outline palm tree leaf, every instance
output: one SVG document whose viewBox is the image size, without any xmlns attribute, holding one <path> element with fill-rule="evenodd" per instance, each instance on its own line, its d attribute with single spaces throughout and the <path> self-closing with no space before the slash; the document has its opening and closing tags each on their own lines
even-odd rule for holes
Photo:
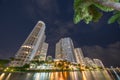
<svg viewBox="0 0 120 80">
<path fill-rule="evenodd" d="M 116 20 L 119 24 L 120 20 L 120 12 L 119 12 L 115 14 L 111 17 L 110 18 L 108 21 L 108 24 L 114 23 Z"/>
</svg>

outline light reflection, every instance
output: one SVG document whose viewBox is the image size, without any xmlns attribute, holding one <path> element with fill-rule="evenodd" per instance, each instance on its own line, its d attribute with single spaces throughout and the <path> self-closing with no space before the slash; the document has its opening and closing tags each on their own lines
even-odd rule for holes
<svg viewBox="0 0 120 80">
<path fill-rule="evenodd" d="M 4 80 L 9 80 L 10 77 L 12 73 L 9 73 L 6 79 Z"/>
<path fill-rule="evenodd" d="M 70 78 L 71 80 L 75 80 L 74 73 L 75 72 L 70 72 Z"/>
<path fill-rule="evenodd" d="M 115 79 L 110 70 L 107 70 L 109 73 L 112 79 L 115 80 Z"/>
<path fill-rule="evenodd" d="M 33 79 L 34 80 L 40 80 L 40 73 L 35 73 Z"/>
<path fill-rule="evenodd" d="M 29 80 L 29 79 L 32 75 L 32 73 L 27 73 L 25 80 Z"/>
<path fill-rule="evenodd" d="M 75 80 L 79 80 L 78 79 L 77 77 L 79 76 L 75 73 L 77 72 L 73 72 L 74 74 Z"/>
<path fill-rule="evenodd" d="M 43 72 L 42 74 L 41 72 L 40 79 L 41 80 L 48 80 L 49 78 L 49 73 L 47 72 Z"/>
<path fill-rule="evenodd" d="M 55 72 L 51 72 L 50 79 L 50 80 L 54 80 L 54 76 L 55 78 L 54 73 Z"/>
<path fill-rule="evenodd" d="M 91 71 L 92 74 L 94 78 L 94 80 L 99 80 L 99 78 L 98 77 L 99 76 L 96 71 Z M 98 76 L 97 75 L 98 75 Z"/>
<path fill-rule="evenodd" d="M 58 72 L 55 72 L 55 79 L 58 80 Z"/>
<path fill-rule="evenodd" d="M 2 73 L 0 77 L 0 80 L 2 80 L 4 78 L 5 74 L 6 73 Z"/>
<path fill-rule="evenodd" d="M 54 72 L 47 72 L 33 73 L 25 73 L 26 76 L 22 75 L 18 75 L 21 77 L 21 80 L 112 80 L 116 80 L 115 77 L 113 77 L 111 72 L 112 72 L 114 71 L 108 72 L 110 71 L 102 70 L 94 70 L 96 71 L 91 70 L 87 70 L 85 71 L 80 71 L 82 72 L 78 71 L 68 71 Z M 10 80 L 12 76 L 13 77 L 13 76 L 17 74 L 9 73 L 10 74 L 6 73 L 2 73 L 0 76 L 0 80 Z M 13 78 L 17 79 L 18 76 L 16 76 Z M 109 72 L 109 74 L 107 73 Z M 23 79 L 22 78 L 23 76 Z"/>
<path fill-rule="evenodd" d="M 68 78 L 68 72 L 52 72 L 51 71 L 49 80 L 67 80 Z"/>
<path fill-rule="evenodd" d="M 91 71 L 87 70 L 88 71 L 84 71 L 86 76 L 87 80 L 89 79 L 90 80 L 94 80 L 94 78 Z"/>
<path fill-rule="evenodd" d="M 87 80 L 86 75 L 85 77 L 85 72 L 83 70 L 82 73 L 83 79 L 81 80 Z"/>
<path fill-rule="evenodd" d="M 111 68 L 112 70 L 116 76 L 118 80 L 120 80 L 120 78 L 116 71 L 115 72 L 115 68 L 114 70 L 112 66 Z"/>
<path fill-rule="evenodd" d="M 59 80 L 65 80 L 61 71 L 59 74 Z"/>
<path fill-rule="evenodd" d="M 103 70 L 103 75 L 104 75 L 106 79 L 104 80 L 112 80 L 110 76 L 106 70 Z"/>
</svg>

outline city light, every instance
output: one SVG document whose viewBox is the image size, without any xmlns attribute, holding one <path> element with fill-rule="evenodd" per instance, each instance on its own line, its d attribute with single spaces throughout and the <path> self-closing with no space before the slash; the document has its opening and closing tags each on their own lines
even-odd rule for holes
<svg viewBox="0 0 120 80">
<path fill-rule="evenodd" d="M 54 56 L 48 55 L 47 56 L 48 46 L 49 44 L 45 42 L 46 37 L 45 34 L 45 26 L 44 22 L 40 21 L 39 21 L 28 37 L 18 51 L 16 55 L 14 60 L 10 62 L 10 66 L 6 67 L 3 71 L 3 72 L 25 72 L 36 72 L 33 74 L 33 80 L 67 80 L 69 76 L 70 80 L 116 80 L 114 79 L 114 75 L 116 76 L 118 80 L 120 80 L 120 78 L 116 71 L 120 72 L 120 68 L 117 67 L 115 70 L 113 67 L 109 68 L 106 68 L 103 63 L 100 59 L 92 58 L 85 56 L 82 50 L 82 48 L 75 48 L 73 43 L 72 39 L 68 37 L 64 38 L 62 38 L 56 43 L 55 50 L 55 58 L 52 57 Z M 10 73 L 7 75 L 6 75 L 7 77 L 5 78 L 5 73 L 2 73 L 0 76 L 0 80 L 5 79 L 5 80 L 9 80 L 12 74 Z M 30 74 L 28 74 L 26 78 L 26 80 L 30 80 L 28 78 L 32 75 Z M 41 73 L 38 73 L 39 72 Z"/>
</svg>

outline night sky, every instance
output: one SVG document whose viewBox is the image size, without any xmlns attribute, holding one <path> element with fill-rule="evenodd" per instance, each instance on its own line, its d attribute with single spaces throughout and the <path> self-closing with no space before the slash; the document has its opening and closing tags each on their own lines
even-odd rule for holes
<svg viewBox="0 0 120 80">
<path fill-rule="evenodd" d="M 0 59 L 5 59 L 15 55 L 17 51 L 25 40 L 37 22 L 37 21 L 41 20 L 45 22 L 46 24 L 46 35 L 47 37 L 45 41 L 49 43 L 49 47 L 48 54 L 54 56 L 55 45 L 59 40 L 60 39 L 66 37 L 71 37 L 74 43 L 75 48 L 76 47 L 80 47 L 83 49 L 84 55 L 89 57 L 92 58 L 97 58 L 102 60 L 105 65 L 109 67 L 109 66 L 113 65 L 114 66 L 120 66 L 120 26 L 116 23 L 107 25 L 107 21 L 109 17 L 110 17 L 112 13 L 106 13 L 98 23 L 94 23 L 86 24 L 82 21 L 78 24 L 74 24 L 73 21 L 73 0 L 0 0 Z"/>
</svg>

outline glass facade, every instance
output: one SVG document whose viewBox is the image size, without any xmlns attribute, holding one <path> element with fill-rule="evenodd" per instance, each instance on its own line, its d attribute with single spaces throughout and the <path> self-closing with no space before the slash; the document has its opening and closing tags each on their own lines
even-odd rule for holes
<svg viewBox="0 0 120 80">
<path fill-rule="evenodd" d="M 75 48 L 74 51 L 75 52 L 76 62 L 82 65 L 85 65 L 84 60 L 84 58 L 83 53 L 81 48 Z"/>
<path fill-rule="evenodd" d="M 25 64 L 29 63 L 35 56 L 36 55 L 40 54 L 39 51 L 40 53 L 41 49 L 46 37 L 45 34 L 45 26 L 44 22 L 40 21 L 37 22 L 39 23 L 37 23 L 32 31 L 28 37 L 20 48 L 15 56 L 15 60 L 10 63 L 10 66 L 23 66 Z"/>
<path fill-rule="evenodd" d="M 74 51 L 74 48 L 72 40 L 69 38 L 62 38 L 56 45 L 56 49 L 55 58 L 58 59 L 62 59 L 72 62 L 76 62 Z"/>
</svg>

